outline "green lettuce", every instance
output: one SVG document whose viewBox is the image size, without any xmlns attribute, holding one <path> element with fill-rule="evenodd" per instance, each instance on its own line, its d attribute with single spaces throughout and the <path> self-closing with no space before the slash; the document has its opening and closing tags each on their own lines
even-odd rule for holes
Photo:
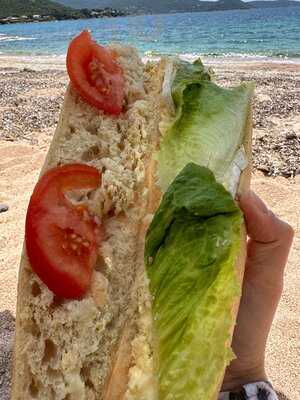
<svg viewBox="0 0 300 400">
<path fill-rule="evenodd" d="M 239 286 L 237 282 L 234 266 L 240 247 L 240 234 L 242 215 L 231 196 L 221 184 L 217 183 L 213 173 L 209 169 L 189 162 L 171 184 L 166 192 L 150 226 L 146 237 L 145 258 L 153 301 L 152 305 L 155 343 L 154 350 L 159 392 L 159 400 L 211 400 L 220 381 L 225 367 L 233 357 L 229 344 L 230 332 L 233 322 L 231 310 L 235 297 L 239 295 Z"/>
<path fill-rule="evenodd" d="M 228 89 L 221 87 L 210 81 L 210 75 L 205 70 L 200 60 L 192 64 L 178 61 L 176 65 L 176 73 L 171 92 L 175 108 L 175 117 L 166 127 L 157 157 L 158 161 L 158 169 L 160 186 L 165 191 L 171 182 L 188 162 L 193 162 L 207 167 L 215 174 L 216 178 L 228 188 L 230 185 L 228 180 L 231 175 L 229 171 L 232 167 L 237 152 L 243 142 L 246 123 L 253 91 L 253 83 L 245 83 L 237 87 Z"/>
</svg>

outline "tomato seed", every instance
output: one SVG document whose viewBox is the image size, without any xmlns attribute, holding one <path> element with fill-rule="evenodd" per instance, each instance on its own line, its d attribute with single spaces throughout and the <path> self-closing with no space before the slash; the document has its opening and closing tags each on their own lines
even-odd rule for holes
<svg viewBox="0 0 300 400">
<path fill-rule="evenodd" d="M 101 222 L 99 217 L 98 216 L 94 216 L 94 222 L 98 225 L 100 225 Z"/>
</svg>

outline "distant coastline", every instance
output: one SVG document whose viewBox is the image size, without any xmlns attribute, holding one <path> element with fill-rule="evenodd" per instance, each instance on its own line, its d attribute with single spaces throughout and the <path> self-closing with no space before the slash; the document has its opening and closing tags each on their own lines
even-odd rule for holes
<svg viewBox="0 0 300 400">
<path fill-rule="evenodd" d="M 117 17 L 129 15 L 125 12 L 111 8 L 106 8 L 104 9 L 99 9 L 87 10 L 89 9 L 76 10 L 76 12 L 72 13 L 63 14 L 63 13 L 48 15 L 42 15 L 38 14 L 30 15 L 8 16 L 0 19 L 0 25 L 23 23 L 41 22 L 58 21 L 68 20 L 89 19 L 109 17 Z"/>
<path fill-rule="evenodd" d="M 236 10 L 244 10 L 261 8 L 296 7 L 300 6 L 300 2 L 292 0 L 274 0 L 270 1 L 260 0 L 252 0 L 248 1 L 242 0 L 218 0 L 214 1 L 210 0 L 188 0 L 184 1 L 172 0 L 154 0 L 141 2 L 141 0 L 101 0 L 101 7 L 110 7 L 124 11 L 131 15 L 137 15 L 175 13 L 202 12 Z M 90 9 L 97 8 L 100 0 L 56 0 L 59 4 L 76 9 L 86 8 Z"/>
<path fill-rule="evenodd" d="M 32 4 L 29 12 L 28 5 L 29 0 L 25 0 L 22 9 L 15 8 L 14 3 L 15 0 L 11 0 L 11 6 L 7 9 L 0 7 L 0 25 L 20 23 L 58 21 L 70 20 L 91 19 L 107 17 L 116 17 L 146 15 L 187 13 L 202 12 L 230 11 L 239 10 L 267 9 L 285 7 L 300 7 L 300 1 L 288 0 L 274 0 L 270 1 L 252 0 L 247 2 L 240 0 L 219 0 L 215 1 L 205 0 L 190 0 L 189 6 L 178 6 L 173 9 L 169 8 L 163 0 L 158 7 L 157 1 L 155 0 L 152 3 L 138 6 L 136 4 L 140 4 L 138 0 L 131 0 L 131 4 L 124 7 L 123 8 L 118 0 L 110 0 L 111 6 L 105 6 L 108 1 L 104 2 L 102 9 L 89 7 L 90 4 L 94 4 L 94 0 L 84 0 L 86 3 L 79 1 L 81 7 L 86 4 L 86 8 L 76 8 L 72 7 L 74 0 L 56 0 L 55 2 L 46 0 L 46 4 L 51 4 L 50 8 L 39 6 L 39 0 L 36 0 L 36 6 L 32 7 Z"/>
</svg>

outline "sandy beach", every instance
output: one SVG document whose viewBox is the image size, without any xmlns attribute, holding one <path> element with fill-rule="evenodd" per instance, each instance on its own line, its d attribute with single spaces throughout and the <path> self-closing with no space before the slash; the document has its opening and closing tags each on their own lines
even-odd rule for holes
<svg viewBox="0 0 300 400">
<path fill-rule="evenodd" d="M 293 63 L 241 62 L 207 60 L 207 64 L 214 68 L 218 82 L 226 86 L 249 80 L 256 81 L 256 92 L 253 109 L 254 131 L 253 154 L 253 174 L 252 187 L 280 217 L 289 222 L 295 230 L 295 239 L 286 270 L 284 292 L 274 322 L 268 344 L 266 364 L 269 377 L 279 394 L 281 400 L 300 400 L 300 379 L 299 371 L 300 359 L 299 336 L 300 326 L 299 322 L 300 308 L 299 284 L 300 236 L 300 64 Z M 8 211 L 0 213 L 0 400 L 9 400 L 10 366 L 15 311 L 17 279 L 20 255 L 23 243 L 25 214 L 29 198 L 40 171 L 58 119 L 59 112 L 68 80 L 64 68 L 63 57 L 56 59 L 52 57 L 40 59 L 0 56 L 0 203 L 8 204 Z"/>
</svg>

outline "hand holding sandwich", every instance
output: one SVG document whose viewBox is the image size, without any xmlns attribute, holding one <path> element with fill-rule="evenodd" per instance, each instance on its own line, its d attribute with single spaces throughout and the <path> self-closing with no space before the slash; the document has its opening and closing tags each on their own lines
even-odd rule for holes
<svg viewBox="0 0 300 400">
<path fill-rule="evenodd" d="M 248 253 L 241 302 L 237 320 L 237 324 L 234 333 L 232 346 L 237 358 L 227 367 L 222 389 L 224 391 L 240 389 L 244 383 L 266 380 L 266 375 L 264 367 L 264 360 L 266 343 L 276 309 L 282 292 L 284 271 L 288 255 L 293 239 L 293 231 L 292 227 L 274 215 L 254 192 L 250 191 L 242 195 L 239 202 L 245 216 L 249 239 L 248 244 Z"/>
</svg>

